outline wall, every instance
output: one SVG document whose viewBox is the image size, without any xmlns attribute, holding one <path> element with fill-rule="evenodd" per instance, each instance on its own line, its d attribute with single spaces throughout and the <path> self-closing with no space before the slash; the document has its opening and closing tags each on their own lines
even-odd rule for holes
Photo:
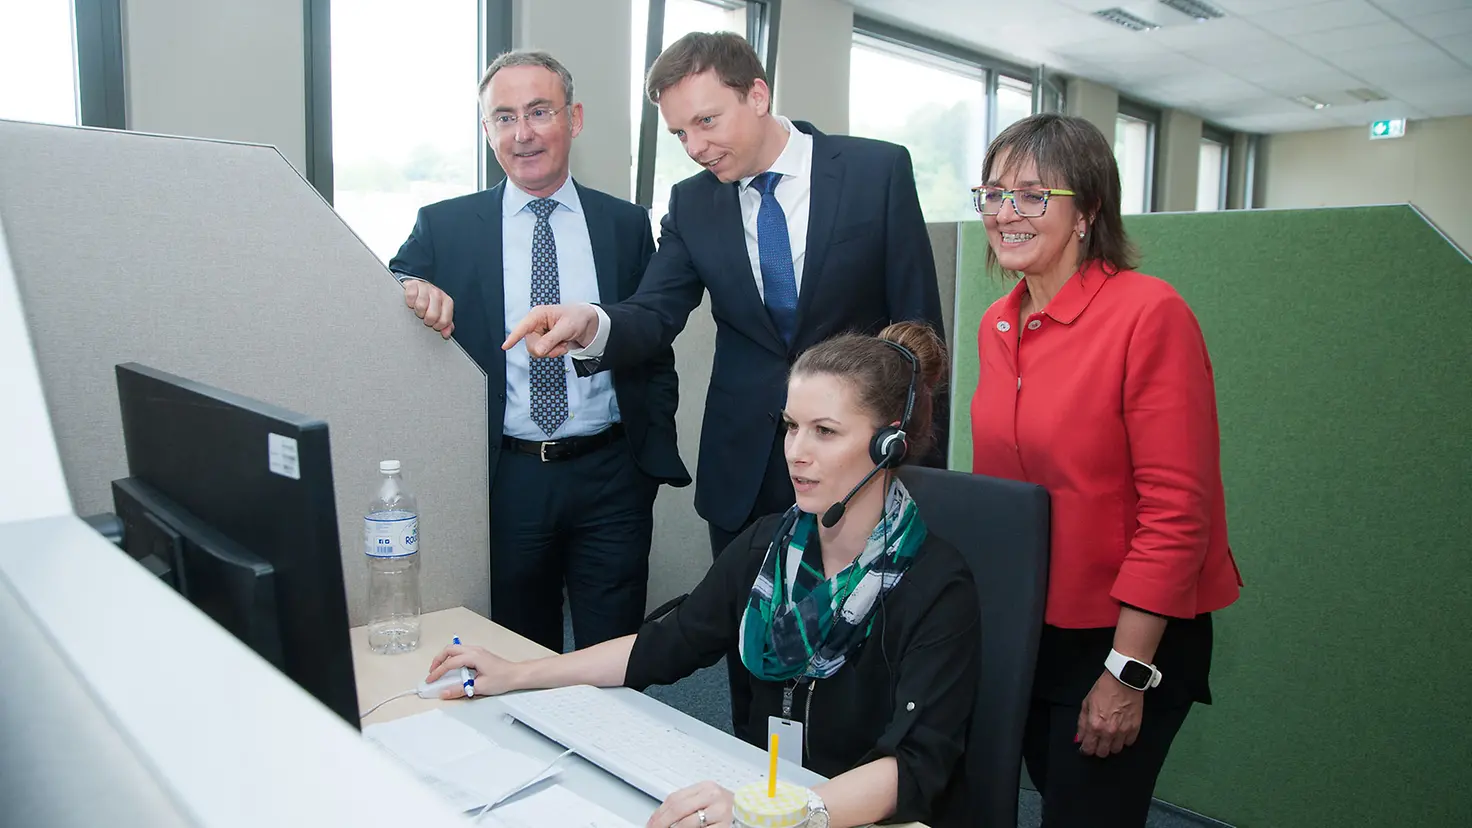
<svg viewBox="0 0 1472 828">
<path fill-rule="evenodd" d="M 847 133 L 849 126 L 849 70 L 853 23 L 853 7 L 838 0 L 790 0 L 782 4 L 775 82 L 776 111 L 789 117 L 811 122 L 822 131 L 841 134 Z"/>
<path fill-rule="evenodd" d="M 1157 173 L 1159 179 L 1156 196 L 1156 209 L 1163 212 L 1195 210 L 1199 173 L 1200 148 L 1202 132 L 1202 119 L 1180 110 L 1163 110 L 1160 133 L 1157 140 L 1158 154 Z"/>
<path fill-rule="evenodd" d="M 1088 120 L 1095 124 L 1109 140 L 1113 140 L 1118 109 L 1118 93 L 1113 88 L 1080 78 L 1070 78 L 1066 84 L 1065 97 L 1066 114 Z"/>
<path fill-rule="evenodd" d="M 631 198 L 630 166 L 632 162 L 630 97 L 632 86 L 630 58 L 632 15 L 630 0 L 519 0 L 513 5 L 514 47 L 547 50 L 565 64 L 574 77 L 576 98 L 584 104 L 584 129 L 573 144 L 571 167 L 577 179 L 584 184 L 622 198 Z"/>
<path fill-rule="evenodd" d="M 306 145 L 303 0 L 255 0 L 251 3 L 190 0 L 128 0 L 122 4 L 125 65 L 125 93 L 128 128 L 139 131 L 276 145 L 297 170 L 305 169 Z"/>
<path fill-rule="evenodd" d="M 1418 207 L 1424 214 L 1465 251 L 1472 251 L 1472 139 L 1472 116 L 1409 122 L 1404 138 L 1370 141 L 1367 127 L 1280 134 L 1265 137 L 1258 164 L 1264 166 L 1262 206 L 1275 208 L 1349 205 L 1410 202 Z"/>
</svg>

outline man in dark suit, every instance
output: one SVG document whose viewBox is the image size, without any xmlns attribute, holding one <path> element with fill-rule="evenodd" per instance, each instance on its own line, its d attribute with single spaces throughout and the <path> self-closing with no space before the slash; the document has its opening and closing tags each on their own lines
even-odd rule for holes
<svg viewBox="0 0 1472 828">
<path fill-rule="evenodd" d="M 691 481 L 677 453 L 674 417 L 679 393 L 671 346 L 654 347 L 645 358 L 597 376 L 575 377 L 566 357 L 539 358 L 499 348 L 509 326 L 535 305 L 569 301 L 617 302 L 635 293 L 654 249 L 646 211 L 634 205 L 575 183 L 569 174 L 569 146 L 582 127 L 582 105 L 574 102 L 571 75 L 557 60 L 542 52 L 510 52 L 499 57 L 484 73 L 480 86 L 484 131 L 508 179 L 488 190 L 421 208 L 412 233 L 388 266 L 404 284 L 406 305 L 445 338 L 453 336 L 487 374 L 490 408 L 491 619 L 557 652 L 563 648 L 562 589 L 568 592 L 576 645 L 580 648 L 637 631 L 645 610 L 654 495 L 660 482 L 682 487 Z"/>
<path fill-rule="evenodd" d="M 705 170 L 673 186 L 658 248 L 637 294 L 622 303 L 537 307 L 511 331 L 504 348 L 524 338 L 534 354 L 573 354 L 579 374 L 638 365 L 670 345 L 708 289 L 717 333 L 697 470 L 696 509 L 707 521 L 715 555 L 757 517 L 787 509 L 794 502 L 781 431 L 787 372 L 794 358 L 809 346 L 844 331 L 875 333 L 894 320 L 924 320 L 943 333 L 934 262 L 906 149 L 886 142 L 823 134 L 807 123 L 789 121 L 770 112 L 770 93 L 760 61 L 748 43 L 736 35 L 692 33 L 668 47 L 651 68 L 646 87 L 668 127 Z M 733 696 L 737 722 L 744 721 L 743 699 Z"/>
</svg>

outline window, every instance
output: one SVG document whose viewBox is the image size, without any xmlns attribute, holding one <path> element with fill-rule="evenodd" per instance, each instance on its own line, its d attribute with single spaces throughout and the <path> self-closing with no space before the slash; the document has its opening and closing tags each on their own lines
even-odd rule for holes
<svg viewBox="0 0 1472 828">
<path fill-rule="evenodd" d="M 733 32 L 750 38 L 756 10 L 742 0 L 665 0 L 661 49 L 666 48 L 689 32 Z M 656 110 L 650 114 L 656 120 L 651 218 L 656 228 L 666 212 L 671 186 L 699 172 L 701 168 L 690 159 L 679 139 L 669 132 Z M 648 11 L 648 0 L 633 0 L 633 53 L 634 60 L 632 105 L 633 145 L 637 150 L 645 100 L 644 88 Z M 639 171 L 636 159 L 631 172 L 637 193 Z"/>
<path fill-rule="evenodd" d="M 1226 183 L 1228 151 L 1227 146 L 1209 138 L 1202 138 L 1200 144 L 1196 211 L 1212 211 L 1226 209 Z"/>
<path fill-rule="evenodd" d="M 0 4 L 0 76 L 6 79 L 0 86 L 0 118 L 66 125 L 78 124 L 77 82 L 72 11 L 73 0 L 30 0 Z"/>
<path fill-rule="evenodd" d="M 996 120 L 994 138 L 1010 125 L 1031 115 L 1033 107 L 1033 83 L 999 74 L 996 94 Z"/>
<path fill-rule="evenodd" d="M 419 206 L 478 190 L 479 113 L 474 89 L 480 73 L 478 3 L 471 0 L 423 0 L 412 5 L 390 0 L 359 0 L 332 5 L 331 36 L 333 198 L 335 209 L 382 261 L 391 258 L 411 232 Z"/>
<path fill-rule="evenodd" d="M 1117 115 L 1114 142 L 1115 157 L 1119 167 L 1122 191 L 1122 213 L 1127 214 L 1149 213 L 1152 208 L 1155 125 L 1152 121 L 1121 112 Z"/>
<path fill-rule="evenodd" d="M 970 187 L 977 183 L 987 144 L 987 119 L 986 70 L 856 32 L 851 54 L 850 83 L 850 133 L 905 145 L 911 155 L 922 210 L 927 222 L 949 222 L 980 219 L 972 205 Z"/>
</svg>

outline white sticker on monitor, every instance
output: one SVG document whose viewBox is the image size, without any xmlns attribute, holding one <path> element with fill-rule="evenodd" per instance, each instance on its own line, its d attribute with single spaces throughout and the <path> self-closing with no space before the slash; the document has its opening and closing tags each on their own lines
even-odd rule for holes
<svg viewBox="0 0 1472 828">
<path fill-rule="evenodd" d="M 272 433 L 268 435 L 268 461 L 270 472 L 296 480 L 300 479 L 298 444 L 296 439 Z"/>
</svg>

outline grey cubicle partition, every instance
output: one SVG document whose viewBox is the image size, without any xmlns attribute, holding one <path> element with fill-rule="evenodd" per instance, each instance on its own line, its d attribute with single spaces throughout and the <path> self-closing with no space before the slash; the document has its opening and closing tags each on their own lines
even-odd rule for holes
<svg viewBox="0 0 1472 828">
<path fill-rule="evenodd" d="M 420 496 L 425 610 L 463 605 L 482 613 L 488 611 L 486 378 L 455 344 L 443 342 L 405 311 L 399 286 L 372 254 L 273 147 L 0 121 L 0 211 L 74 508 L 81 515 L 111 510 L 110 481 L 126 475 L 113 366 L 131 360 L 324 419 L 329 424 L 349 609 L 354 624 L 364 621 L 366 578 L 361 560 L 361 516 L 376 484 L 378 460 L 401 459 L 409 485 Z"/>
</svg>

